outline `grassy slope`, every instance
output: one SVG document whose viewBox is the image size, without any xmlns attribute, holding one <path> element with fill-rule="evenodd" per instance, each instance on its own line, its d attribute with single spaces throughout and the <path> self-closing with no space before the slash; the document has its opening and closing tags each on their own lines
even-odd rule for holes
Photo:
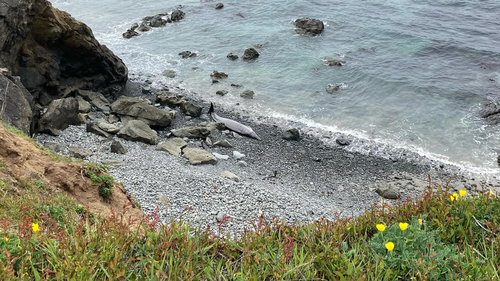
<svg viewBox="0 0 500 281">
<path fill-rule="evenodd" d="M 225 234 L 223 221 L 218 229 L 196 230 L 180 222 L 157 227 L 158 217 L 154 214 L 133 231 L 127 226 L 132 222 L 123 220 L 123 214 L 117 214 L 108 219 L 97 218 L 65 195 L 47 194 L 45 187 L 34 182 L 18 184 L 19 194 L 11 191 L 12 182 L 2 177 L 2 169 L 7 169 L 4 162 L 0 162 L 0 280 L 247 280 L 273 280 L 277 279 L 312 280 L 499 280 L 500 248 L 498 235 L 500 231 L 500 199 L 487 192 L 481 195 L 450 198 L 451 194 L 437 187 L 417 201 L 402 203 L 395 208 L 373 209 L 354 219 L 339 219 L 333 222 L 325 220 L 310 224 L 292 225 L 278 221 L 267 222 L 264 217 L 255 224 L 255 230 L 247 232 L 233 241 L 213 234 Z M 389 252 L 385 246 L 387 242 L 394 242 L 394 250 Z M 405 222 L 410 225 L 402 232 L 399 222 Z M 387 226 L 383 232 L 377 230 L 376 223 Z M 32 223 L 38 223 L 39 231 L 34 231 Z"/>
</svg>

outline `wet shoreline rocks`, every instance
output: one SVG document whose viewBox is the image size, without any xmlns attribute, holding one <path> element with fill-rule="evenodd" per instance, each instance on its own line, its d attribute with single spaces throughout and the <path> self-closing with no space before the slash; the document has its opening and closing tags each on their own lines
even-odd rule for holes
<svg viewBox="0 0 500 281">
<path fill-rule="evenodd" d="M 299 34 L 305 35 L 316 36 L 322 33 L 324 29 L 324 25 L 322 21 L 316 19 L 310 18 L 302 18 L 295 20 L 294 24 L 295 26 L 295 31 Z"/>
<path fill-rule="evenodd" d="M 122 34 L 123 38 L 128 39 L 141 35 L 139 32 L 147 32 L 154 28 L 164 27 L 169 23 L 178 22 L 185 18 L 185 13 L 181 10 L 177 9 L 172 12 L 169 17 L 168 13 L 162 13 L 151 16 L 144 17 L 140 23 L 133 23 L 129 29 Z"/>
</svg>

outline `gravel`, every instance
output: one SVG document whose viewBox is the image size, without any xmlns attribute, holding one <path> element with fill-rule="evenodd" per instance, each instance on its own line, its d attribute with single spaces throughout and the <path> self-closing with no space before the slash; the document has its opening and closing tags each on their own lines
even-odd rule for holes
<svg viewBox="0 0 500 281">
<path fill-rule="evenodd" d="M 304 133 L 299 141 L 288 141 L 281 138 L 282 134 L 290 125 L 283 129 L 271 123 L 244 120 L 233 112 L 216 110 L 220 116 L 232 118 L 251 126 L 263 140 L 259 141 L 216 131 L 212 135 L 213 143 L 226 139 L 233 147 L 215 146 L 209 147 L 201 140 L 186 139 L 189 148 L 202 148 L 215 155 L 233 156 L 214 165 L 193 166 L 184 158 L 155 150 L 157 146 L 120 139 L 128 151 L 124 156 L 110 152 L 111 140 L 86 132 L 85 126 L 71 126 L 58 137 L 42 134 L 35 138 L 41 144 L 58 145 L 62 155 L 68 155 L 68 148 L 77 144 L 89 150 L 92 154 L 87 161 L 122 160 L 123 164 L 110 168 L 110 174 L 118 181 L 122 182 L 129 193 L 135 197 L 147 214 L 158 208 L 160 217 L 165 224 L 172 219 L 188 221 L 194 226 L 203 228 L 209 225 L 212 230 L 217 230 L 217 220 L 226 215 L 232 217 L 223 229 L 231 233 L 238 233 L 251 226 L 262 214 L 269 218 L 285 219 L 289 222 L 308 222 L 324 217 L 332 220 L 339 216 L 356 216 L 383 199 L 376 193 L 378 187 L 388 185 L 397 189 L 402 198 L 420 196 L 427 182 L 427 173 L 431 174 L 435 180 L 446 180 L 453 173 L 453 167 L 444 168 L 442 163 L 434 165 L 422 164 L 407 160 L 397 160 L 354 152 L 335 144 L 327 144 L 321 139 Z M 455 188 L 466 188 L 473 192 L 483 187 L 498 187 L 497 182 L 493 183 L 461 176 L 455 179 Z M 186 122 L 182 113 L 178 112 L 173 126 L 158 132 L 160 143 L 168 138 L 170 129 L 184 127 Z M 219 176 L 224 171 L 230 171 L 239 177 L 239 183 Z M 197 125 L 205 119 L 188 118 L 190 123 Z M 204 101 L 196 100 L 197 105 L 203 106 L 205 113 L 208 107 Z M 241 162 L 240 154 L 245 156 Z"/>
</svg>

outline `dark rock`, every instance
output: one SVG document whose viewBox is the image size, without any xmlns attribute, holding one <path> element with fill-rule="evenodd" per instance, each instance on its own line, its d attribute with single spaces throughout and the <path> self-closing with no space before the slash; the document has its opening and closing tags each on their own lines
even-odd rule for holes
<svg viewBox="0 0 500 281">
<path fill-rule="evenodd" d="M 227 57 L 228 59 L 233 60 L 237 60 L 239 58 L 238 55 L 234 54 L 232 52 L 228 54 Z"/>
<path fill-rule="evenodd" d="M 500 123 L 500 114 L 493 114 L 495 115 L 491 115 L 486 118 L 486 123 L 489 125 L 494 125 Z"/>
<path fill-rule="evenodd" d="M 171 17 L 170 17 L 173 22 L 177 22 L 181 20 L 185 17 L 185 13 L 181 10 L 176 10 L 172 12 Z"/>
<path fill-rule="evenodd" d="M 6 122 L 16 127 L 28 135 L 31 135 L 31 126 L 33 118 L 32 108 L 33 106 L 33 97 L 23 85 L 19 79 L 12 78 L 7 71 L 4 72 L 7 76 L 0 74 L 0 118 Z"/>
<path fill-rule="evenodd" d="M 246 49 L 243 56 L 242 57 L 243 60 L 248 61 L 257 59 L 259 57 L 259 53 L 253 48 L 250 48 Z"/>
<path fill-rule="evenodd" d="M 119 140 L 114 140 L 111 145 L 110 149 L 112 153 L 121 154 L 125 154 L 129 151 L 128 150 L 124 144 Z"/>
<path fill-rule="evenodd" d="M 398 198 L 400 194 L 398 190 L 393 186 L 382 186 L 384 187 L 379 187 L 376 191 L 379 195 L 387 199 L 398 199 Z"/>
<path fill-rule="evenodd" d="M 229 93 L 228 92 L 227 90 L 218 90 L 216 93 L 217 95 L 224 96 Z"/>
<path fill-rule="evenodd" d="M 136 23 L 132 24 L 132 26 L 130 28 L 130 30 L 136 30 L 139 26 L 139 24 L 137 23 Z"/>
<path fill-rule="evenodd" d="M 338 91 L 346 87 L 347 86 L 343 83 L 339 83 L 337 84 L 333 84 L 335 85 L 329 84 L 325 89 L 327 93 L 333 94 L 333 93 Z"/>
<path fill-rule="evenodd" d="M 106 95 L 113 96 L 117 95 L 127 82 L 128 71 L 124 63 L 105 46 L 100 44 L 94 37 L 91 29 L 86 25 L 74 19 L 67 13 L 52 7 L 49 1 L 43 0 L 0 1 L 0 11 L 5 12 L 5 16 L 0 16 L 0 67 L 5 67 L 13 71 L 13 75 L 19 75 L 25 86 L 37 99 L 42 96 L 49 99 L 42 104 L 47 104 L 56 99 L 63 97 L 76 89 L 85 89 L 102 92 Z"/>
<path fill-rule="evenodd" d="M 100 128 L 97 124 L 98 123 L 87 123 L 86 127 L 86 131 L 89 132 L 93 133 L 97 135 L 102 136 L 106 138 L 112 137 L 111 136 L 111 134 L 107 132 L 106 132 Z"/>
<path fill-rule="evenodd" d="M 316 19 L 306 18 L 300 18 L 302 19 L 297 19 L 294 24 L 296 28 L 295 31 L 300 34 L 308 35 L 312 35 L 313 36 L 318 35 L 322 33 L 324 29 L 324 25 L 322 21 Z"/>
<path fill-rule="evenodd" d="M 494 115 L 500 113 L 500 104 L 494 103 L 495 102 L 490 102 L 490 103 L 482 105 L 482 107 L 479 112 L 479 116 L 483 118 L 487 118 L 489 116 Z"/>
<path fill-rule="evenodd" d="M 184 101 L 181 105 L 181 109 L 183 113 L 189 116 L 195 117 L 199 117 L 200 116 L 202 112 L 202 108 L 191 103 L 192 102 Z"/>
<path fill-rule="evenodd" d="M 187 127 L 183 128 L 175 129 L 171 131 L 174 136 L 184 138 L 184 137 L 191 138 L 195 138 L 204 139 L 211 134 L 211 132 L 208 128 L 204 127 Z"/>
<path fill-rule="evenodd" d="M 283 133 L 282 138 L 286 140 L 289 140 L 296 141 L 300 140 L 300 133 L 297 128 L 293 128 Z"/>
<path fill-rule="evenodd" d="M 228 75 L 226 73 L 222 72 L 214 71 L 214 72 L 210 74 L 210 77 L 217 79 L 224 79 L 228 77 Z"/>
<path fill-rule="evenodd" d="M 80 119 L 78 117 L 78 103 L 77 99 L 73 97 L 58 99 L 51 102 L 45 114 L 41 118 L 38 123 L 38 131 L 47 133 L 55 135 L 59 135 L 60 131 L 66 129 L 70 125 L 77 125 L 81 123 Z"/>
<path fill-rule="evenodd" d="M 147 23 L 146 22 L 142 22 L 138 29 L 138 30 L 142 32 L 146 32 L 151 30 L 151 27 L 147 25 Z"/>
<path fill-rule="evenodd" d="M 88 158 L 92 153 L 88 150 L 80 146 L 73 146 L 71 147 L 70 147 L 68 152 L 71 157 L 82 159 Z"/>
<path fill-rule="evenodd" d="M 326 57 L 323 60 L 324 64 L 328 66 L 343 66 L 346 62 L 342 58 L 338 58 Z"/>
<path fill-rule="evenodd" d="M 137 31 L 129 29 L 130 30 L 128 30 L 124 33 L 122 34 L 123 38 L 128 39 L 132 38 L 133 37 L 137 36 L 140 34 Z"/>
<path fill-rule="evenodd" d="M 224 7 L 223 3 L 217 3 L 215 7 L 215 9 L 222 9 Z"/>
<path fill-rule="evenodd" d="M 239 88 L 243 86 L 239 84 L 230 84 L 231 87 Z"/>
<path fill-rule="evenodd" d="M 189 51 L 182 51 L 184 52 L 180 52 L 179 55 L 184 59 L 188 58 L 197 57 L 197 54 L 193 52 Z"/>
<path fill-rule="evenodd" d="M 87 101 L 98 110 L 107 113 L 109 113 L 110 109 L 110 105 L 108 100 L 101 93 L 97 92 L 93 92 L 81 90 L 77 92 L 83 99 Z"/>
<path fill-rule="evenodd" d="M 220 82 L 218 80 L 212 79 L 212 84 L 216 84 Z"/>
<path fill-rule="evenodd" d="M 158 139 L 157 133 L 150 128 L 147 124 L 140 120 L 131 120 L 124 126 L 120 130 L 117 135 L 122 138 L 132 141 L 137 141 L 151 144 L 155 144 Z"/>
<path fill-rule="evenodd" d="M 133 97 L 126 97 L 122 96 L 114 102 L 111 106 L 111 112 L 120 115 L 121 117 L 126 116 L 135 119 L 141 120 L 147 124 L 153 126 L 169 126 L 172 122 L 175 116 L 175 112 L 167 112 L 148 104 L 141 99 Z"/>
<path fill-rule="evenodd" d="M 350 144 L 350 142 L 346 137 L 342 136 L 336 139 L 336 143 L 342 146 L 346 146 Z"/>
<path fill-rule="evenodd" d="M 247 99 L 253 99 L 255 94 L 253 91 L 249 90 L 247 90 L 243 91 L 240 95 L 240 97 Z"/>
<path fill-rule="evenodd" d="M 161 15 L 155 15 L 150 21 L 150 26 L 153 27 L 161 27 L 166 25 L 167 23 L 167 21 L 163 19 Z"/>
</svg>

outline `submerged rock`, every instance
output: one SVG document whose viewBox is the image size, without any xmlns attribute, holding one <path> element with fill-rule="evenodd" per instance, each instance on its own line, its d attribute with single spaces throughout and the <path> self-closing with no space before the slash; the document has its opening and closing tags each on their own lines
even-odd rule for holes
<svg viewBox="0 0 500 281">
<path fill-rule="evenodd" d="M 223 72 L 213 71 L 214 72 L 210 74 L 210 78 L 211 77 L 215 79 L 224 79 L 228 77 L 228 75 L 227 74 Z"/>
<path fill-rule="evenodd" d="M 255 94 L 253 91 L 249 90 L 247 90 L 243 91 L 240 95 L 240 97 L 247 99 L 253 99 Z"/>
<path fill-rule="evenodd" d="M 226 90 L 219 90 L 215 93 L 220 96 L 225 96 L 227 93 L 228 95 L 228 91 Z"/>
<path fill-rule="evenodd" d="M 230 52 L 227 56 L 228 59 L 233 60 L 237 60 L 239 58 L 238 55 L 234 54 L 235 53 Z"/>
<path fill-rule="evenodd" d="M 132 38 L 133 37 L 137 36 L 140 34 L 137 31 L 129 29 L 130 30 L 128 30 L 124 33 L 122 34 L 123 38 L 128 39 Z"/>
<path fill-rule="evenodd" d="M 337 83 L 339 84 L 328 84 L 326 88 L 325 89 L 327 93 L 331 94 L 347 87 L 346 84 L 342 83 Z"/>
<path fill-rule="evenodd" d="M 320 34 L 322 33 L 324 29 L 324 25 L 322 21 L 316 19 L 306 18 L 300 18 L 302 19 L 297 19 L 294 24 L 296 28 L 295 31 L 300 34 L 307 35 L 315 36 Z"/>
<path fill-rule="evenodd" d="M 175 78 L 176 76 L 176 71 L 172 70 L 164 70 L 162 74 L 167 77 L 170 78 Z"/>
<path fill-rule="evenodd" d="M 261 55 L 253 48 L 250 48 L 246 49 L 243 56 L 242 57 L 243 60 L 248 61 L 254 60 L 258 58 Z"/>
<path fill-rule="evenodd" d="M 222 9 L 224 7 L 223 3 L 218 3 L 215 5 L 215 9 Z"/>
<path fill-rule="evenodd" d="M 326 56 L 328 57 L 324 57 L 323 61 L 325 65 L 330 66 L 342 66 L 347 62 L 341 58 L 334 58 L 330 57 Z"/>
<path fill-rule="evenodd" d="M 182 51 L 184 52 L 180 52 L 179 55 L 180 56 L 184 59 L 189 58 L 197 57 L 197 54 L 193 52 L 189 51 Z"/>
</svg>

